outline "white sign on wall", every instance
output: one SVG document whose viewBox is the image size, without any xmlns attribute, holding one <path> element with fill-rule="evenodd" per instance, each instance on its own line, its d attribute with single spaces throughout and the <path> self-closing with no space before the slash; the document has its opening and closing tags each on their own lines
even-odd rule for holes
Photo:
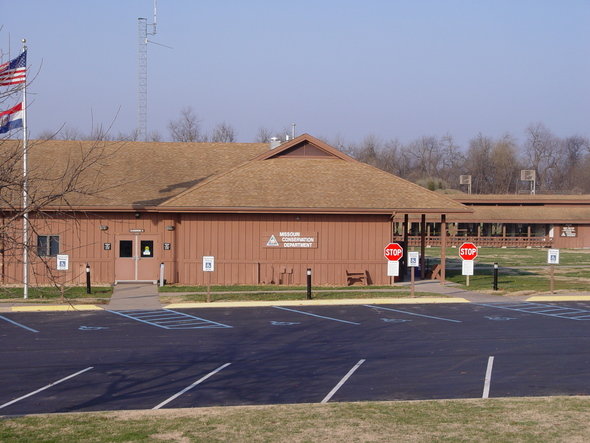
<svg viewBox="0 0 590 443">
<path fill-rule="evenodd" d="M 203 256 L 203 271 L 206 272 L 213 272 L 214 270 L 214 256 Z"/>
<path fill-rule="evenodd" d="M 69 255 L 57 255 L 56 257 L 57 261 L 56 264 L 56 269 L 65 271 L 69 270 Z"/>
</svg>

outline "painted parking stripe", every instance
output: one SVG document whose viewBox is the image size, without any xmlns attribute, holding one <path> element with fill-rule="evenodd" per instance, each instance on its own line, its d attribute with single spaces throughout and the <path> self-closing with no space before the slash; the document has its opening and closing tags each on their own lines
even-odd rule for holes
<svg viewBox="0 0 590 443">
<path fill-rule="evenodd" d="M 327 403 L 332 397 L 341 387 L 353 374 L 365 361 L 365 359 L 361 359 L 340 381 L 330 392 L 321 402 L 322 403 Z"/>
<path fill-rule="evenodd" d="M 531 314 L 543 315 L 552 317 L 575 320 L 590 320 L 590 311 L 574 308 L 564 307 L 553 305 L 528 302 L 524 303 L 517 303 L 513 304 L 509 303 L 492 303 L 486 304 L 474 303 L 476 305 L 519 312 Z"/>
<path fill-rule="evenodd" d="M 65 381 L 69 379 L 77 376 L 87 371 L 93 369 L 93 367 L 89 367 L 85 369 L 77 372 L 61 379 L 35 391 L 13 400 L 2 405 L 0 405 L 0 409 L 6 407 L 24 399 L 34 395 L 45 390 Z"/>
<path fill-rule="evenodd" d="M 302 314 L 319 318 L 335 321 L 350 324 L 356 325 L 360 325 L 360 323 L 353 322 L 334 318 L 322 316 L 310 313 L 303 311 L 296 310 L 278 306 L 272 306 L 275 308 Z"/>
<path fill-rule="evenodd" d="M 159 409 L 188 391 L 204 381 L 222 370 L 232 363 L 226 363 L 190 385 L 184 389 L 152 408 L 154 410 Z"/>
<path fill-rule="evenodd" d="M 35 333 L 36 333 L 40 332 L 36 330 L 23 325 L 7 318 L 3 316 L 0 316 L 0 319 L 2 319 L 15 325 L 28 330 Z"/>
<path fill-rule="evenodd" d="M 154 310 L 156 311 L 145 310 L 107 311 L 115 314 L 144 323 L 166 329 L 193 329 L 216 328 L 233 328 L 231 326 L 204 319 L 187 314 L 171 310 Z"/>
<path fill-rule="evenodd" d="M 456 320 L 437 317 L 431 316 L 405 311 L 388 308 L 380 306 L 370 305 L 362 305 L 369 308 L 374 308 L 391 311 L 401 313 L 428 318 L 433 319 L 452 322 L 460 323 L 463 321 Z"/>
<path fill-rule="evenodd" d="M 484 388 L 482 398 L 487 399 L 485 398 L 489 398 L 490 387 L 491 383 L 492 369 L 494 360 L 494 356 L 490 356 L 488 360 L 488 364 L 487 366 L 484 384 Z"/>
</svg>

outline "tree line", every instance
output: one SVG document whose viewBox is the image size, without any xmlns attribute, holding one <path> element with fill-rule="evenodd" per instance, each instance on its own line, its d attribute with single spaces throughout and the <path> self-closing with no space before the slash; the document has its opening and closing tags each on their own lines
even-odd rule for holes
<svg viewBox="0 0 590 443">
<path fill-rule="evenodd" d="M 374 135 L 368 135 L 359 143 L 346 141 L 341 137 L 318 137 L 328 144 L 366 163 L 432 190 L 452 189 L 475 194 L 511 194 L 531 191 L 531 181 L 521 181 L 521 170 L 534 171 L 535 193 L 590 193 L 590 176 L 587 172 L 590 166 L 590 140 L 585 136 L 575 135 L 564 138 L 556 137 L 544 123 L 532 123 L 525 130 L 525 140 L 520 145 L 510 133 L 495 139 L 480 133 L 470 139 L 466 148 L 458 146 L 450 133 L 443 136 L 424 136 L 405 144 L 396 139 L 385 140 Z M 178 142 L 237 142 L 237 133 L 233 126 L 225 122 L 218 123 L 210 130 L 204 130 L 201 120 L 191 106 L 181 109 L 179 118 L 168 122 L 169 141 Z M 108 128 L 98 126 L 87 135 L 66 126 L 56 133 L 45 131 L 39 135 L 39 139 L 55 138 L 73 140 L 138 140 L 138 133 L 110 135 Z M 286 134 L 291 134 L 291 126 L 276 131 L 260 126 L 253 142 L 268 143 L 273 136 L 283 140 Z M 149 134 L 148 141 L 166 141 L 162 135 L 155 131 Z M 460 176 L 470 176 L 471 187 L 461 183 Z"/>
</svg>

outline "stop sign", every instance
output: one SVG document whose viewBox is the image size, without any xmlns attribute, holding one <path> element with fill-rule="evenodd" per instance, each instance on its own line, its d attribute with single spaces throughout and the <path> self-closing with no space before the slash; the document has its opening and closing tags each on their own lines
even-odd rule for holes
<svg viewBox="0 0 590 443">
<path fill-rule="evenodd" d="M 384 254 L 387 259 L 391 261 L 398 261 L 402 258 L 403 254 L 403 248 L 397 243 L 390 243 L 385 247 Z"/>
<path fill-rule="evenodd" d="M 459 251 L 459 256 L 464 260 L 472 260 L 476 258 L 478 254 L 477 246 L 470 242 L 465 242 L 460 246 Z"/>
</svg>

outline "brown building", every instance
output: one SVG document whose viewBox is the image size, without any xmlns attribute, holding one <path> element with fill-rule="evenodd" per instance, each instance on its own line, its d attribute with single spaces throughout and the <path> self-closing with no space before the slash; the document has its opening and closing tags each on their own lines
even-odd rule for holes
<svg viewBox="0 0 590 443">
<path fill-rule="evenodd" d="M 586 195 L 476 195 L 457 194 L 449 196 L 472 209 L 471 213 L 450 214 L 447 219 L 447 244 L 457 246 L 468 240 L 481 247 L 550 247 L 559 249 L 564 248 L 590 248 L 590 196 Z M 428 216 L 426 230 L 426 245 L 440 246 L 440 224 L 436 218 Z M 409 244 L 420 245 L 421 238 L 419 234 L 419 220 L 414 217 L 411 221 Z"/>
<path fill-rule="evenodd" d="M 444 223 L 445 218 L 472 211 L 459 202 L 357 161 L 307 134 L 272 149 L 266 144 L 101 142 L 98 151 L 93 142 L 65 141 L 46 141 L 32 144 L 29 154 L 31 169 L 31 192 L 48 193 L 48 186 L 57 186 L 84 157 L 87 168 L 68 197 L 44 206 L 41 213 L 31 213 L 31 283 L 46 283 L 50 272 L 66 283 L 83 283 L 87 263 L 91 269 L 94 283 L 111 283 L 123 281 L 157 281 L 163 262 L 165 279 L 171 283 L 204 284 L 209 276 L 212 284 L 305 284 L 307 268 L 313 269 L 314 284 L 347 284 L 347 271 L 364 272 L 369 284 L 386 284 L 390 282 L 383 250 L 395 237 L 396 223 L 411 215 L 421 220 L 428 216 Z M 1 250 L 2 284 L 22 283 L 22 251 L 6 248 Z M 68 270 L 56 271 L 57 254 L 69 256 Z M 214 256 L 214 272 L 203 272 L 204 256 Z M 11 216 L 10 208 L 4 208 L 3 219 Z"/>
</svg>

